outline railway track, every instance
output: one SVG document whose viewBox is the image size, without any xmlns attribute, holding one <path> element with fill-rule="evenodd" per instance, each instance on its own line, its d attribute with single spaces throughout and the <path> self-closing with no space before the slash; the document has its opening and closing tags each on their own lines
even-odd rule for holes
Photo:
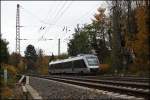
<svg viewBox="0 0 150 100">
<path fill-rule="evenodd" d="M 53 80 L 57 81 L 71 84 L 76 85 L 82 86 L 85 87 L 97 89 L 106 91 L 118 93 L 132 96 L 148 99 L 150 94 L 149 88 L 149 84 L 128 82 L 119 81 L 98 80 L 94 79 L 80 78 L 74 77 L 54 76 L 35 76 L 37 77 Z"/>
<path fill-rule="evenodd" d="M 105 80 L 110 80 L 114 81 L 112 80 L 119 81 L 125 81 L 134 82 L 143 83 L 147 83 L 147 85 L 150 81 L 150 78 L 149 77 L 143 78 L 145 77 L 131 77 L 121 76 L 123 77 L 119 76 L 101 76 L 97 75 L 91 76 L 87 75 L 89 76 L 85 75 L 49 75 L 52 76 L 58 76 L 62 77 L 61 76 L 66 77 L 70 76 L 68 77 L 79 77 L 89 79 Z"/>
<path fill-rule="evenodd" d="M 59 78 L 68 79 L 81 81 L 88 82 L 98 83 L 105 84 L 109 84 L 118 86 L 122 86 L 126 87 L 124 86 L 132 88 L 137 88 L 138 86 L 138 89 L 149 89 L 149 84 L 147 83 L 134 82 L 130 82 L 126 81 L 125 83 L 125 81 L 111 80 L 96 79 L 81 78 L 73 77 L 68 77 L 56 76 L 52 76 L 55 78 Z"/>
<path fill-rule="evenodd" d="M 150 78 L 146 77 L 148 78 L 138 77 L 120 77 L 116 76 L 112 77 L 112 76 L 107 77 L 105 76 L 106 77 L 100 76 L 84 76 L 84 78 L 88 78 L 97 79 L 110 80 L 122 81 L 126 81 L 137 82 L 149 83 L 150 82 Z"/>
</svg>

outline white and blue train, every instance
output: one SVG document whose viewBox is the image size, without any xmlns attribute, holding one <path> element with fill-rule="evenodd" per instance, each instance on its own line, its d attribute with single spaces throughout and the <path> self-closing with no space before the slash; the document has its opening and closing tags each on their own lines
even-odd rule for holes
<svg viewBox="0 0 150 100">
<path fill-rule="evenodd" d="M 62 60 L 57 61 L 53 61 L 49 63 L 49 67 L 48 69 L 50 74 L 61 73 L 95 73 L 100 72 L 99 61 L 97 57 L 97 56 L 89 54 L 82 54 L 84 55 L 79 55 L 76 57 L 74 57 Z"/>
</svg>

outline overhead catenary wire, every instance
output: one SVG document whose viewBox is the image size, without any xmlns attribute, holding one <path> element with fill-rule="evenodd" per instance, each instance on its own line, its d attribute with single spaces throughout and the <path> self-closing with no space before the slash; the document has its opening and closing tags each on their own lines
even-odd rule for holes
<svg viewBox="0 0 150 100">
<path fill-rule="evenodd" d="M 54 20 L 53 19 L 55 14 L 56 16 L 56 12 L 59 7 L 60 7 L 60 3 L 59 2 L 58 6 L 56 2 L 55 3 L 54 5 L 57 5 L 57 6 L 54 6 L 54 8 L 49 10 L 48 14 L 47 15 L 44 20 L 46 20 L 46 23 L 47 21 L 50 25 L 50 26 L 53 25 L 51 21 Z M 50 12 L 51 10 L 51 14 Z M 49 23 L 51 22 L 51 24 Z M 41 26 L 43 26 L 42 24 Z M 53 14 L 53 12 L 54 12 L 54 13 Z M 50 14 L 49 15 L 49 13 L 50 13 Z M 51 15 L 51 16 L 50 17 L 50 15 Z M 47 27 L 48 27 L 48 26 L 47 25 Z"/>
<path fill-rule="evenodd" d="M 43 26 L 47 26 L 48 24 L 48 26 L 52 25 L 48 23 L 40 18 L 36 15 L 30 11 L 26 9 L 26 8 L 21 5 L 20 4 L 20 8 L 24 11 L 21 12 L 24 12 L 30 15 L 39 22 L 43 24 L 45 25 Z M 42 26 L 40 25 L 36 25 L 38 24 L 34 25 L 24 25 L 25 27 L 23 28 L 26 28 L 29 27 L 27 28 L 32 27 L 32 28 L 35 27 L 36 28 Z M 38 33 L 39 33 L 39 32 L 38 31 Z"/>
<path fill-rule="evenodd" d="M 56 21 L 59 16 L 57 15 L 61 14 L 59 13 L 63 11 L 61 10 L 63 10 L 65 6 L 67 1 L 66 1 L 61 5 L 63 6 L 60 6 L 56 13 L 54 17 L 55 19 L 53 21 L 53 25 L 47 27 L 43 35 L 41 36 L 44 37 L 44 36 L 48 30 L 48 28 L 49 30 L 51 26 L 54 26 Z"/>
<path fill-rule="evenodd" d="M 45 21 L 50 15 L 51 14 L 52 16 L 52 13 L 51 13 L 54 9 L 51 8 L 51 5 L 50 7 L 47 14 L 44 19 Z"/>
<path fill-rule="evenodd" d="M 84 18 L 88 16 L 90 14 L 92 13 L 90 12 L 94 12 L 92 11 L 96 9 L 93 9 L 99 5 L 99 3 L 97 4 L 88 11 L 85 13 L 79 18 L 75 20 L 75 22 L 79 21 Z"/>
<path fill-rule="evenodd" d="M 66 4 L 67 1 L 63 1 L 65 2 L 61 5 L 63 6 L 60 6 L 60 9 L 58 9 L 55 16 L 54 15 L 55 21 L 56 19 L 60 13 L 64 8 Z"/>
<path fill-rule="evenodd" d="M 24 11 L 31 15 L 35 18 L 40 22 L 44 24 L 46 24 L 51 25 L 45 22 L 43 21 L 45 20 L 42 20 L 37 16 L 23 7 L 24 6 L 20 6 Z M 33 40 L 38 40 L 36 39 L 19 39 L 22 40 L 28 40 L 26 41 Z M 32 25 L 32 26 L 33 27 L 39 27 L 41 25 Z M 51 39 L 46 39 L 42 38 L 42 40 L 53 40 Z M 26 27 L 29 25 L 24 25 L 24 27 Z M 31 27 L 31 24 L 30 26 L 28 27 Z"/>
<path fill-rule="evenodd" d="M 46 28 L 45 28 L 44 32 L 45 31 L 44 34 L 42 36 L 44 36 L 48 30 L 48 29 L 50 29 L 51 26 L 55 26 L 57 23 L 61 18 L 63 16 L 68 8 L 69 8 L 72 2 L 72 1 L 68 3 L 68 5 L 66 5 L 66 1 L 65 1 L 62 6 L 59 6 L 57 8 L 59 8 L 59 10 L 56 11 L 56 13 L 54 17 L 55 18 L 55 20 L 53 20 L 54 23 L 53 24 L 47 23 L 48 22 L 39 18 L 39 17 L 24 8 L 24 7 L 21 8 L 25 9 L 27 13 L 27 12 L 36 18 L 35 18 L 38 19 L 39 21 L 45 25 L 45 24 L 48 25 L 48 27 L 46 26 Z M 85 13 L 84 15 L 87 15 L 90 12 L 94 10 L 93 8 L 89 11 Z M 49 12 L 53 10 L 49 10 Z M 47 16 L 49 16 L 48 14 Z M 85 16 L 82 16 L 85 17 Z M 94 6 L 95 7 L 95 6 Z M 49 14 L 49 13 L 48 13 Z"/>
<path fill-rule="evenodd" d="M 28 10 L 26 9 L 22 6 L 20 7 L 27 13 L 31 15 L 35 18 L 41 23 L 44 24 L 43 30 L 45 28 L 46 25 L 51 26 L 53 24 L 48 23 L 45 21 L 41 19 L 37 16 Z M 51 11 L 50 9 L 49 12 Z M 41 26 L 43 25 L 38 25 Z M 65 3 L 64 2 L 64 4 L 65 4 Z M 58 7 L 59 7 L 59 6 L 58 5 Z M 61 6 L 61 8 L 62 8 L 62 7 Z M 61 9 L 60 8 L 60 10 L 61 10 Z M 56 15 L 57 17 L 57 14 Z M 38 26 L 37 26 L 37 27 L 38 27 Z"/>
<path fill-rule="evenodd" d="M 73 1 L 69 2 L 66 6 L 65 8 L 65 5 L 62 9 L 62 11 L 59 11 L 58 15 L 60 16 L 57 16 L 55 20 L 53 25 L 51 26 L 55 26 L 56 24 L 61 18 L 70 6 L 71 6 L 72 2 Z M 46 33 L 50 28 L 50 25 L 47 29 L 46 31 L 45 29 L 45 33 L 44 36 Z M 59 19 L 58 20 L 58 18 L 59 18 Z"/>
<path fill-rule="evenodd" d="M 19 7 L 21 8 L 27 13 L 31 15 L 40 22 L 47 25 L 52 25 L 50 24 L 45 22 L 45 21 L 41 19 L 37 16 L 22 6 Z"/>
<path fill-rule="evenodd" d="M 90 14 L 91 14 L 92 11 L 96 9 L 93 9 L 100 4 L 97 4 L 88 11 L 84 14 L 83 13 L 82 17 L 81 17 L 76 20 L 81 20 L 81 18 L 83 18 Z M 60 19 L 57 19 L 55 23 L 52 25 L 55 26 L 56 25 L 58 21 L 60 20 L 66 11 L 66 9 L 68 9 L 70 7 L 71 3 L 65 8 L 64 9 L 63 11 L 65 11 L 65 12 L 61 12 L 59 17 L 58 18 Z M 46 33 L 47 32 L 49 28 L 44 32 Z"/>
<path fill-rule="evenodd" d="M 47 20 L 45 22 L 50 22 L 48 21 L 50 17 L 53 15 L 53 11 L 55 11 L 56 8 L 56 6 L 52 10 L 51 5 L 46 16 L 45 16 L 44 20 Z M 43 25 L 42 24 L 40 25 L 41 28 L 42 26 L 47 27 L 47 26 Z M 38 33 L 40 33 L 41 31 L 40 29 L 38 29 Z M 56 2 L 55 2 L 56 3 Z M 51 16 L 50 15 L 51 15 Z M 50 16 L 50 17 L 49 16 Z M 51 25 L 52 25 L 52 24 Z"/>
<path fill-rule="evenodd" d="M 62 17 L 68 8 L 69 8 L 72 2 L 70 2 L 70 4 L 68 4 L 66 8 L 65 7 L 63 11 L 65 12 L 61 12 L 59 17 L 58 18 L 60 19 L 55 18 L 58 19 L 54 21 L 56 22 L 51 26 L 55 26 L 57 23 Z M 76 20 L 80 20 L 85 17 L 89 14 L 91 14 L 91 11 L 96 10 L 94 8 L 98 5 L 100 4 L 96 4 L 95 6 L 83 15 L 81 15 L 83 16 L 79 18 Z M 45 34 L 48 30 L 49 29 L 51 28 L 49 26 L 45 32 Z"/>
<path fill-rule="evenodd" d="M 58 18 L 60 19 L 57 19 L 54 25 L 59 21 L 62 17 L 72 4 L 72 0 L 71 3 L 70 1 L 66 8 L 63 8 L 65 9 L 61 12 L 59 17 Z"/>
</svg>

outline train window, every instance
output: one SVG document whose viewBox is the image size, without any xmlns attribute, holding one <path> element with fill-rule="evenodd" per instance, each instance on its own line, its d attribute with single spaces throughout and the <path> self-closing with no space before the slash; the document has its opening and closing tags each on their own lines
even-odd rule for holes
<svg viewBox="0 0 150 100">
<path fill-rule="evenodd" d="M 63 68 L 63 69 L 67 68 L 66 63 L 65 61 L 63 64 L 62 62 Z"/>
<path fill-rule="evenodd" d="M 49 65 L 48 68 L 49 70 L 53 68 L 51 66 L 53 65 Z"/>
<path fill-rule="evenodd" d="M 76 60 L 73 62 L 74 68 L 86 68 L 86 66 L 84 60 L 83 59 L 81 60 Z"/>
<path fill-rule="evenodd" d="M 61 63 L 57 63 L 59 64 L 55 64 L 55 69 L 61 69 Z"/>
<path fill-rule="evenodd" d="M 53 64 L 51 64 L 50 66 L 49 64 L 49 68 L 50 70 L 54 69 Z"/>
<path fill-rule="evenodd" d="M 64 62 L 63 64 L 63 68 L 72 68 L 72 62 L 71 61 L 69 62 Z"/>
<path fill-rule="evenodd" d="M 58 69 L 62 69 L 62 63 L 59 63 L 58 65 Z"/>
<path fill-rule="evenodd" d="M 98 64 L 98 59 L 95 57 L 86 57 L 87 61 L 89 66 L 97 66 Z"/>
<path fill-rule="evenodd" d="M 53 69 L 63 69 L 63 63 L 56 63 L 58 64 L 54 64 L 50 66 L 52 70 Z"/>
<path fill-rule="evenodd" d="M 53 63 L 52 68 L 55 69 L 55 64 L 54 65 Z"/>
<path fill-rule="evenodd" d="M 53 69 L 56 69 L 57 67 L 57 65 L 55 64 L 53 64 Z"/>
<path fill-rule="evenodd" d="M 55 69 L 56 68 L 56 64 L 53 64 L 53 67 L 51 68 Z"/>
</svg>

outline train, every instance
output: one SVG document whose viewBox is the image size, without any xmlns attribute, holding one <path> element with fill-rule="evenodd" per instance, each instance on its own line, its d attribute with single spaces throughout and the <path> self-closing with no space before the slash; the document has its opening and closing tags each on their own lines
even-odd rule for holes
<svg viewBox="0 0 150 100">
<path fill-rule="evenodd" d="M 48 68 L 49 74 L 53 74 L 66 73 L 79 73 L 83 74 L 86 73 L 84 74 L 89 73 L 99 73 L 100 71 L 100 66 L 99 66 L 100 64 L 98 59 L 97 56 L 90 54 L 80 54 L 75 57 L 70 57 L 67 59 L 59 60 L 50 62 Z"/>
</svg>

